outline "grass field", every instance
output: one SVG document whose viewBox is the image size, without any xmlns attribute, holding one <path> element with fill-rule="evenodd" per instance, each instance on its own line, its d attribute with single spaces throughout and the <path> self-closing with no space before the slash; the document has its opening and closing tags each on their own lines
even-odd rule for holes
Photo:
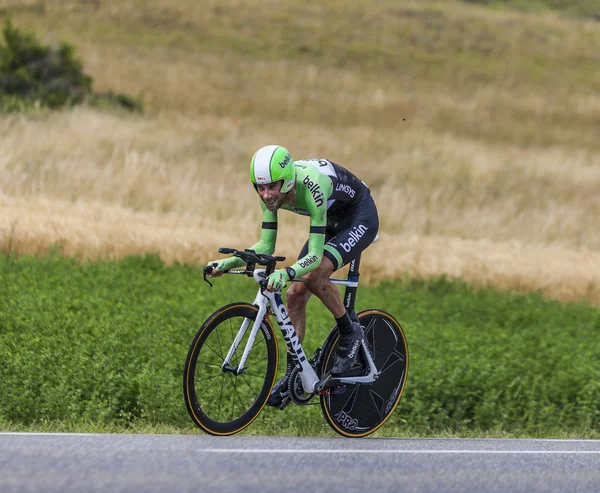
<svg viewBox="0 0 600 493">
<path fill-rule="evenodd" d="M 534 12 L 523 12 L 523 2 L 403 1 L 370 2 L 331 0 L 325 2 L 261 1 L 75 1 L 0 0 L 0 16 L 10 17 L 17 26 L 34 30 L 44 42 L 74 42 L 97 91 L 114 90 L 142 97 L 147 112 L 142 117 L 85 108 L 55 113 L 36 111 L 23 115 L 0 115 L 0 248 L 2 252 L 37 253 L 53 250 L 84 259 L 113 258 L 156 251 L 166 262 L 202 263 L 214 257 L 218 246 L 247 246 L 256 240 L 260 217 L 257 199 L 247 180 L 248 163 L 256 148 L 274 142 L 287 146 L 296 158 L 325 156 L 348 167 L 369 184 L 381 211 L 381 241 L 365 254 L 365 282 L 404 275 L 424 278 L 446 274 L 475 284 L 522 291 L 539 290 L 559 300 L 578 300 L 600 305 L 600 112 L 600 24 L 594 21 L 595 1 L 580 9 L 575 2 L 546 2 L 564 10 L 545 10 L 543 1 L 528 4 Z M 306 237 L 304 219 L 285 215 L 277 252 L 293 257 Z"/>
<path fill-rule="evenodd" d="M 222 246 L 244 247 L 256 242 L 261 211 L 248 179 L 249 160 L 258 147 L 276 142 L 289 148 L 295 158 L 326 157 L 351 169 L 369 184 L 380 210 L 380 240 L 364 254 L 358 308 L 378 306 L 397 315 L 407 332 L 411 358 L 407 391 L 389 423 L 378 434 L 388 436 L 467 436 L 600 437 L 598 334 L 600 325 L 600 1 L 550 0 L 327 0 L 323 2 L 282 0 L 0 0 L 0 20 L 10 17 L 17 27 L 33 30 L 45 43 L 72 42 L 98 92 L 113 90 L 142 98 L 146 111 L 137 115 L 85 107 L 55 112 L 38 109 L 18 114 L 0 114 L 0 394 L 0 430 L 196 433 L 181 397 L 181 374 L 187 348 L 199 324 L 222 303 L 253 297 L 253 287 L 223 278 L 209 291 L 199 269 Z M 247 433 L 332 436 L 317 406 L 265 411 Z M 282 213 L 277 254 L 294 257 L 306 238 L 307 219 Z M 311 354 L 332 324 L 324 307 L 311 300 L 306 345 Z"/>
<path fill-rule="evenodd" d="M 219 306 L 236 301 L 252 301 L 255 283 L 244 278 L 221 278 L 210 288 L 203 282 L 200 267 L 177 264 L 166 266 L 155 255 L 82 264 L 55 254 L 41 258 L 0 255 L 0 393 L 0 429 L 11 430 L 198 433 L 186 411 L 182 391 L 183 369 L 188 348 L 199 325 Z M 599 350 L 600 311 L 595 308 L 546 300 L 537 294 L 506 294 L 492 289 L 474 290 L 463 282 L 439 278 L 428 281 L 404 279 L 359 289 L 357 310 L 380 307 L 396 316 L 404 328 L 409 346 L 409 371 L 403 399 L 378 436 L 477 436 L 600 437 L 600 362 L 597 357 Z M 268 407 L 248 430 L 251 434 L 334 435 L 325 422 L 318 406 L 290 406 L 284 413 Z M 309 356 L 322 343 L 334 320 L 324 307 L 313 299 L 310 304 L 305 347 Z"/>
</svg>

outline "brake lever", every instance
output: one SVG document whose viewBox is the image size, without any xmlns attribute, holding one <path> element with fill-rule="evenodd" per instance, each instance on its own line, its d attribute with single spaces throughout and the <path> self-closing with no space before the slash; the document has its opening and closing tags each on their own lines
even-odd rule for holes
<svg viewBox="0 0 600 493">
<path fill-rule="evenodd" d="M 212 272 L 214 268 L 212 265 L 208 265 L 203 268 L 203 273 L 204 281 L 208 283 L 211 288 L 213 287 L 213 284 L 207 279 L 207 275 L 211 273 L 213 273 Z"/>
<path fill-rule="evenodd" d="M 258 282 L 259 285 L 261 289 L 261 294 L 265 297 L 264 292 L 267 288 L 268 284 L 268 276 L 265 275 L 265 272 L 260 272 L 262 273 L 258 273 L 258 275 L 263 277 L 263 279 Z"/>
</svg>

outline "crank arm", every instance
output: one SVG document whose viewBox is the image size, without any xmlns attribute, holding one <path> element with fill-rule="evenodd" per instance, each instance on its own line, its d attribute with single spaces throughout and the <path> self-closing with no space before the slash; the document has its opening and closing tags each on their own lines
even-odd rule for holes
<svg viewBox="0 0 600 493">
<path fill-rule="evenodd" d="M 379 377 L 379 373 L 372 375 L 366 376 L 344 377 L 333 377 L 330 372 L 326 376 L 315 385 L 315 392 L 319 393 L 320 392 L 329 388 L 343 386 L 349 384 L 371 384 Z"/>
<path fill-rule="evenodd" d="M 326 376 L 315 385 L 315 392 L 318 393 L 331 388 L 345 385 L 347 383 L 355 383 L 350 379 L 345 379 L 333 377 L 330 372 Z"/>
</svg>

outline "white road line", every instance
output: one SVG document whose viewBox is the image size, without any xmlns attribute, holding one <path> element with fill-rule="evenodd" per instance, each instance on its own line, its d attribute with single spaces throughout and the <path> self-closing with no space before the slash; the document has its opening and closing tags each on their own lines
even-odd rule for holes
<svg viewBox="0 0 600 493">
<path fill-rule="evenodd" d="M 505 450 L 501 451 L 489 450 L 431 450 L 409 449 L 404 450 L 400 449 L 389 450 L 359 449 L 346 450 L 332 449 L 238 449 L 213 448 L 209 449 L 198 449 L 197 452 L 204 453 L 229 453 L 252 454 L 463 454 L 513 454 L 517 455 L 522 454 L 583 454 L 600 455 L 600 450 L 596 451 L 550 451 L 518 450 Z"/>
<path fill-rule="evenodd" d="M 196 452 L 201 453 L 230 454 L 234 453 L 239 454 L 341 454 L 394 454 L 399 455 L 403 454 L 424 455 L 456 454 L 491 455 L 600 455 L 600 449 L 596 450 L 494 450 L 484 449 L 480 450 L 474 449 L 387 449 L 304 449 L 300 448 L 296 449 L 290 448 L 281 449 L 271 448 L 266 449 L 262 448 L 212 448 L 198 448 Z M 0 432 L 0 436 L 27 436 L 34 437 L 50 436 L 71 437 L 76 436 L 81 437 L 104 436 L 136 436 L 136 434 L 75 433 L 12 432 Z M 578 442 L 589 444 L 600 444 L 600 440 L 556 439 L 523 439 L 524 441 L 529 440 L 536 442 L 540 441 L 567 442 L 571 443 Z M 488 439 L 492 441 L 507 441 L 507 439 Z M 184 435 L 160 435 L 165 437 L 172 436 L 186 436 Z M 456 439 L 466 441 L 467 439 Z M 441 439 L 450 441 L 451 439 Z"/>
</svg>

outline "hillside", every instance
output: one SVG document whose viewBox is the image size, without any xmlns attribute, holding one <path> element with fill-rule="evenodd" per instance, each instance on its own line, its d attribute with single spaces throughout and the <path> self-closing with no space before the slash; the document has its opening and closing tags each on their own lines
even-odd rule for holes
<svg viewBox="0 0 600 493">
<path fill-rule="evenodd" d="M 210 0 L 206 1 L 0 0 L 0 17 L 10 17 L 17 26 L 34 30 L 44 42 L 71 41 L 98 91 L 113 89 L 142 97 L 147 112 L 142 117 L 83 108 L 55 113 L 35 112 L 25 115 L 0 115 L 0 250 L 30 253 L 54 250 L 81 258 L 108 258 L 149 251 L 158 252 L 166 262 L 204 263 L 221 246 L 243 246 L 255 242 L 260 220 L 258 201 L 247 180 L 248 163 L 256 148 L 274 142 L 287 146 L 297 159 L 323 156 L 348 167 L 369 184 L 381 211 L 381 241 L 365 255 L 365 279 L 375 281 L 407 273 L 412 277 L 458 276 L 478 286 L 493 285 L 504 289 L 539 290 L 561 300 L 583 300 L 600 306 L 600 90 L 600 23 L 594 20 L 598 2 L 530 2 L 485 2 L 383 0 L 376 2 L 329 0 L 323 2 Z M 306 220 L 286 215 L 278 247 L 280 254 L 294 256 L 306 236 Z"/>
</svg>

